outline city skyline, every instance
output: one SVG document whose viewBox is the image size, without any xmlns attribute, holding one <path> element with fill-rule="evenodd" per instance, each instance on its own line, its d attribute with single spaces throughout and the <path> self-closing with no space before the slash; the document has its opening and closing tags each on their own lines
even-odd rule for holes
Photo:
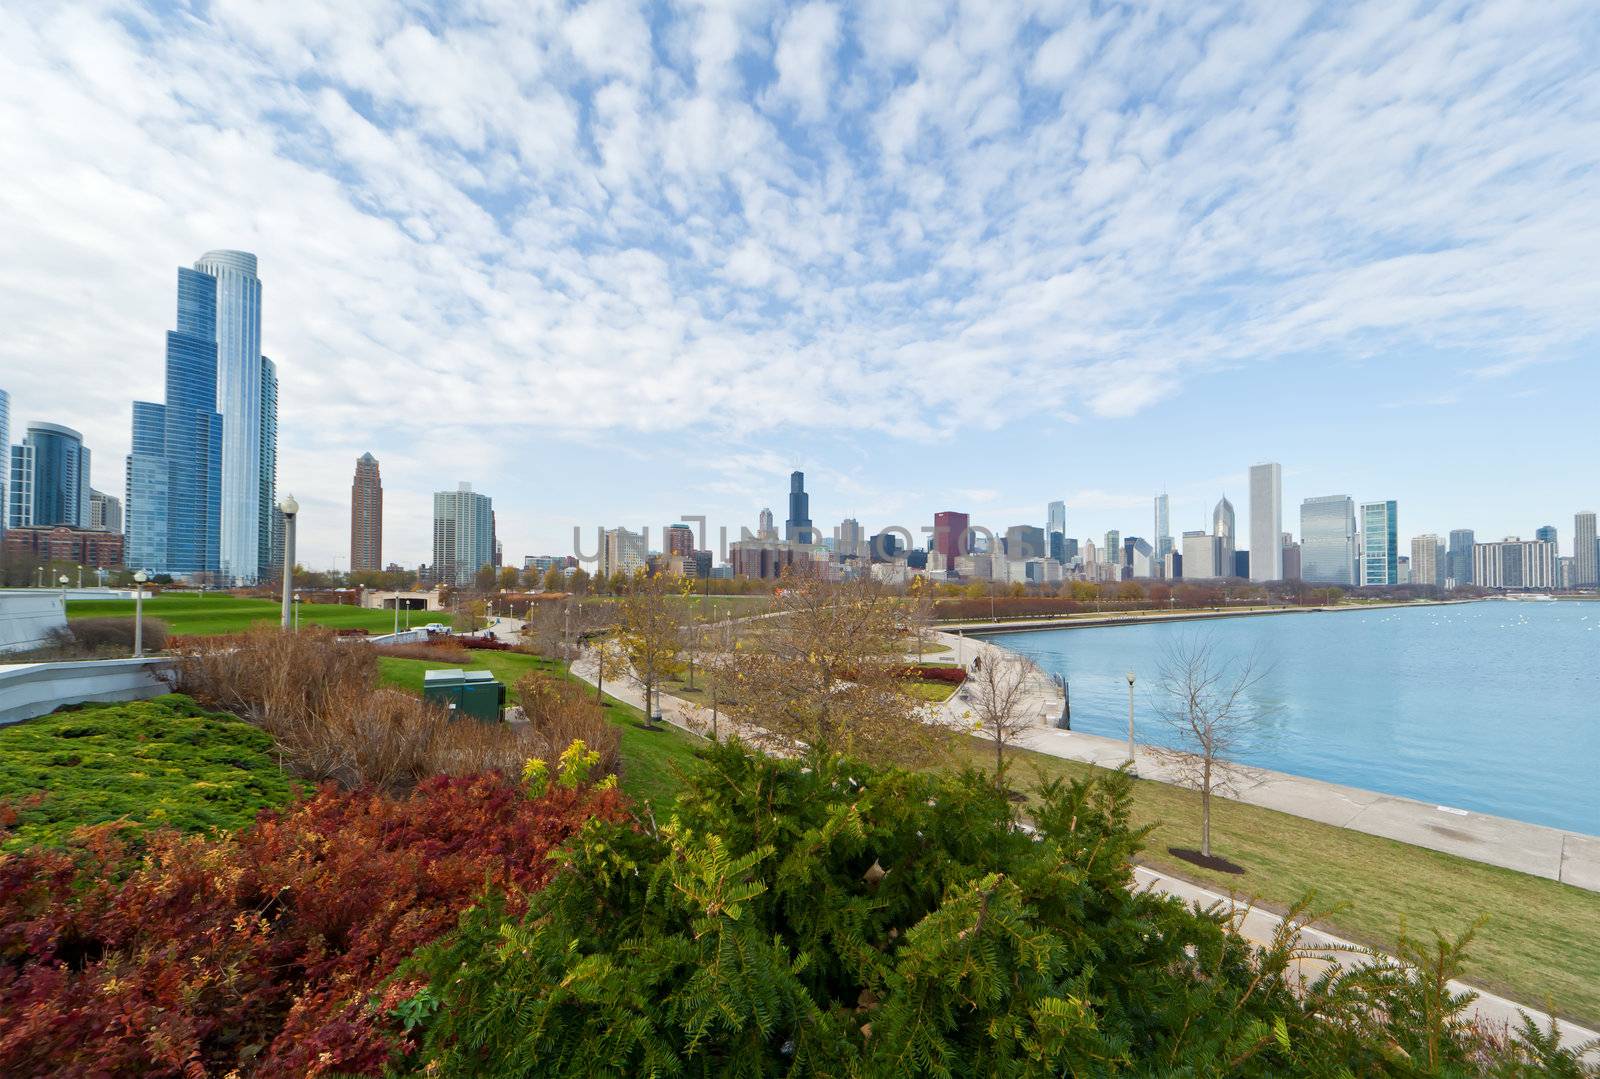
<svg viewBox="0 0 1600 1079">
<path fill-rule="evenodd" d="M 1519 535 L 1596 503 L 1563 477 L 1600 471 L 1583 408 L 1597 386 L 1599 285 L 1586 264 L 1600 240 L 1599 148 L 1581 103 L 1600 96 L 1600 79 L 1569 26 L 1593 9 L 1560 2 L 1514 11 L 1499 2 L 1421 13 L 1391 33 L 1382 3 L 1204 14 L 1177 6 L 1151 21 L 990 7 L 983 19 L 930 4 L 661 13 L 652 21 L 602 3 L 510 23 L 362 8 L 333 30 L 307 19 L 259 20 L 232 8 L 142 11 L 135 20 L 67 5 L 5 9 L 0 112 L 18 133 L 0 190 L 5 279 L 0 381 L 11 393 L 14 430 L 35 419 L 78 428 L 95 451 L 97 488 L 119 491 L 130 400 L 160 401 L 171 266 L 218 247 L 255 252 L 272 271 L 262 350 L 280 366 L 279 486 L 302 500 L 300 555 L 311 566 L 344 562 L 348 537 L 343 461 L 369 450 L 384 460 L 390 557 L 413 564 L 429 559 L 431 492 L 463 475 L 493 492 L 509 553 L 561 550 L 575 524 L 667 522 L 690 512 L 741 523 L 797 468 L 811 479 L 813 520 L 919 521 L 954 503 L 997 522 L 1038 521 L 1037 502 L 1065 499 L 1074 537 L 1147 530 L 1152 493 L 1169 491 L 1172 535 L 1200 527 L 1220 490 L 1243 496 L 1250 461 L 1283 461 L 1285 516 L 1309 493 L 1400 500 L 1406 530 Z M 1527 471 L 1505 444 L 1537 445 L 1564 468 Z M 107 72 L 140 70 L 140 95 L 107 91 Z M 441 73 L 424 88 L 399 74 L 421 66 Z"/>
</svg>

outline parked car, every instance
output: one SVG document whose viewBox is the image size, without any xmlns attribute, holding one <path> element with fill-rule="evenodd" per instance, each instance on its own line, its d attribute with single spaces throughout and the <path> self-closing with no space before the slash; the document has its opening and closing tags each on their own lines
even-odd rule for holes
<svg viewBox="0 0 1600 1079">
<path fill-rule="evenodd" d="M 434 622 L 421 627 L 427 632 L 431 634 L 450 634 L 450 629 L 445 625 L 440 623 Z"/>
</svg>

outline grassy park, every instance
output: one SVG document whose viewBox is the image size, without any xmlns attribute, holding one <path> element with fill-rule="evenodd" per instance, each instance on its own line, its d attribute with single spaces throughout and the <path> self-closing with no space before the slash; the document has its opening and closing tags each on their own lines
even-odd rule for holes
<svg viewBox="0 0 1600 1079">
<path fill-rule="evenodd" d="M 224 593 L 162 594 L 143 601 L 144 616 L 163 620 L 175 635 L 196 636 L 241 632 L 256 624 L 275 624 L 281 617 L 281 605 L 275 600 L 238 597 Z M 389 609 L 368 609 L 350 605 L 300 603 L 299 612 L 300 623 L 339 629 L 361 628 L 373 633 L 388 632 L 394 627 L 395 613 Z M 93 617 L 132 617 L 136 606 L 132 600 L 80 600 L 67 603 L 68 620 Z M 450 625 L 450 612 L 402 611 L 400 615 L 402 628 L 408 616 L 413 627 L 435 621 Z"/>
</svg>

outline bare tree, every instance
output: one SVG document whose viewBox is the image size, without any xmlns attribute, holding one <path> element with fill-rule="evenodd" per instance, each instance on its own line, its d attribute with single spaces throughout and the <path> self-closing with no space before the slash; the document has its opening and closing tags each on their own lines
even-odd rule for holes
<svg viewBox="0 0 1600 1079">
<path fill-rule="evenodd" d="M 654 727 L 661 681 L 675 675 L 681 668 L 681 654 L 683 647 L 683 631 L 676 589 L 664 575 L 648 576 L 641 573 L 628 584 L 619 603 L 617 637 L 630 663 L 630 673 L 644 691 L 646 727 Z"/>
<path fill-rule="evenodd" d="M 991 742 L 995 756 L 995 782 L 997 789 L 1003 789 L 1005 765 L 1004 752 L 1027 728 L 1034 725 L 1034 717 L 1027 712 L 1027 700 L 1031 681 L 1040 675 L 1035 665 L 1022 656 L 998 651 L 992 652 L 981 662 L 975 662 L 966 684 L 971 707 L 969 714 L 976 729 L 981 730 Z"/>
<path fill-rule="evenodd" d="M 1174 747 L 1153 751 L 1176 775 L 1177 783 L 1198 790 L 1201 800 L 1201 854 L 1209 858 L 1212 795 L 1231 793 L 1236 783 L 1250 774 L 1250 770 L 1231 760 L 1244 739 L 1264 715 L 1263 707 L 1251 699 L 1251 692 L 1268 673 L 1255 655 L 1239 659 L 1219 657 L 1213 637 L 1186 637 L 1165 650 L 1158 673 L 1156 711 L 1173 735 Z"/>
<path fill-rule="evenodd" d="M 927 646 L 934 634 L 933 623 L 934 609 L 932 593 L 924 577 L 915 577 L 909 586 L 903 604 L 904 617 L 908 632 L 915 640 L 917 651 L 917 663 L 922 664 Z"/>
</svg>

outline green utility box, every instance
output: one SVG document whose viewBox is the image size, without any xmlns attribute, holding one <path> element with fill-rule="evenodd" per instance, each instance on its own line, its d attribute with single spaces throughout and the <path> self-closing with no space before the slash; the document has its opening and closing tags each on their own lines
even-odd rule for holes
<svg viewBox="0 0 1600 1079">
<path fill-rule="evenodd" d="M 506 698 L 506 687 L 494 679 L 492 672 L 485 670 L 446 669 L 426 671 L 424 675 L 423 696 L 425 700 L 441 703 L 449 710 L 452 719 L 466 714 L 485 722 L 500 722 Z"/>
</svg>

